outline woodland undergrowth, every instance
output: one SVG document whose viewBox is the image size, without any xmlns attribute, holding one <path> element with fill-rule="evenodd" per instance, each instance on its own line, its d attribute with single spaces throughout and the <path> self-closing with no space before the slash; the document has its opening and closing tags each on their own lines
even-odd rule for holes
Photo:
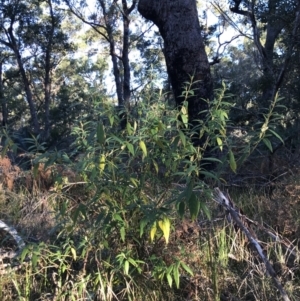
<svg viewBox="0 0 300 301">
<path fill-rule="evenodd" d="M 263 246 L 291 300 L 299 300 L 300 292 L 297 241 L 299 230 L 299 167 L 291 162 L 297 158 L 297 153 L 289 152 L 277 130 L 277 125 L 285 119 L 277 111 L 281 99 L 276 98 L 261 119 L 246 130 L 233 126 L 228 118 L 231 105 L 224 85 L 216 94 L 215 99 L 210 102 L 206 120 L 199 120 L 199 126 L 191 129 L 188 123 L 187 106 L 190 92 L 188 85 L 183 94 L 184 102 L 180 110 L 170 109 L 161 95 L 149 95 L 126 112 L 116 112 L 115 107 L 100 100 L 91 115 L 82 117 L 72 131 L 72 145 L 66 150 L 46 150 L 37 138 L 28 139 L 32 146 L 27 156 L 32 169 L 23 170 L 15 166 L 11 159 L 17 148 L 7 132 L 1 162 L 0 219 L 15 227 L 27 245 L 14 260 L 3 259 L 2 265 L 7 264 L 0 278 L 0 300 L 199 300 L 281 300 L 264 267 L 242 233 L 235 228 L 212 198 L 212 188 L 217 187 L 229 191 L 232 199 L 251 218 L 278 231 L 293 243 L 296 255 L 292 255 L 281 246 L 266 236 Z M 8 251 L 15 248 L 14 242 L 5 231 L 0 230 L 1 250 Z M 120 115 L 127 118 L 126 129 L 120 129 Z M 205 142 L 199 147 L 193 143 L 195 136 Z"/>
</svg>

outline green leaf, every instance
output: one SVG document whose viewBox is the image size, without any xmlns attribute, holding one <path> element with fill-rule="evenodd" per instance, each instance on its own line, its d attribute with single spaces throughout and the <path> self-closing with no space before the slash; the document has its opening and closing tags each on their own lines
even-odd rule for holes
<svg viewBox="0 0 300 301">
<path fill-rule="evenodd" d="M 118 143 L 122 144 L 125 142 L 118 137 L 112 134 L 109 136 L 115 141 L 120 142 Z"/>
<path fill-rule="evenodd" d="M 199 213 L 200 209 L 200 203 L 196 196 L 194 192 L 193 191 L 188 201 L 189 211 L 190 211 L 191 219 L 194 220 L 196 219 Z"/>
<path fill-rule="evenodd" d="M 223 143 L 221 138 L 219 137 L 217 137 L 216 140 L 219 147 L 222 152 L 223 149 Z"/>
<path fill-rule="evenodd" d="M 269 131 L 275 136 L 284 144 L 284 140 L 280 137 L 280 135 L 276 133 L 276 132 L 269 128 Z"/>
<path fill-rule="evenodd" d="M 23 249 L 20 257 L 20 261 L 23 262 L 26 256 L 29 252 L 29 249 L 26 247 L 24 248 Z"/>
<path fill-rule="evenodd" d="M 164 217 L 163 220 L 158 221 L 158 224 L 163 233 L 163 235 L 166 241 L 166 243 L 167 245 L 169 241 L 170 231 L 171 224 L 169 219 L 166 217 Z"/>
<path fill-rule="evenodd" d="M 139 184 L 137 179 L 131 177 L 130 180 L 130 181 L 133 185 L 133 186 L 137 188 Z"/>
<path fill-rule="evenodd" d="M 105 165 L 105 163 L 106 159 L 104 154 L 102 154 L 100 158 L 99 167 L 100 171 L 103 171 L 105 168 L 106 163 Z"/>
<path fill-rule="evenodd" d="M 136 132 L 137 128 L 137 123 L 138 122 L 134 121 L 134 127 L 133 125 L 134 134 Z"/>
<path fill-rule="evenodd" d="M 128 122 L 127 121 L 126 128 L 128 135 L 132 135 L 133 133 L 133 129 L 130 123 Z"/>
<path fill-rule="evenodd" d="M 173 280 L 170 274 L 168 274 L 166 275 L 169 286 L 172 287 L 172 284 Z"/>
<path fill-rule="evenodd" d="M 37 265 L 38 259 L 38 255 L 35 253 L 33 253 L 31 260 L 33 268 L 35 268 Z"/>
<path fill-rule="evenodd" d="M 117 213 L 113 215 L 113 219 L 119 221 L 123 223 L 124 222 L 121 216 Z"/>
<path fill-rule="evenodd" d="M 100 145 L 103 145 L 105 142 L 105 135 L 104 126 L 102 122 L 99 122 L 97 126 L 97 140 Z"/>
<path fill-rule="evenodd" d="M 144 229 L 148 222 L 148 219 L 147 218 L 143 218 L 140 222 L 140 236 L 141 238 L 144 232 Z"/>
<path fill-rule="evenodd" d="M 178 131 L 179 133 L 180 139 L 184 147 L 186 146 L 186 137 L 184 133 L 180 130 Z"/>
<path fill-rule="evenodd" d="M 75 248 L 71 247 L 71 249 L 70 249 L 72 254 L 73 260 L 74 258 L 75 262 L 77 257 Z"/>
<path fill-rule="evenodd" d="M 113 126 L 114 120 L 114 115 L 113 114 L 109 114 L 108 116 L 110 124 L 110 126 Z"/>
<path fill-rule="evenodd" d="M 219 179 L 214 173 L 205 171 L 206 170 L 202 170 L 201 169 L 200 174 L 204 175 L 208 178 L 211 178 L 217 180 L 215 181 L 219 181 Z"/>
<path fill-rule="evenodd" d="M 192 276 L 194 275 L 192 271 L 184 262 L 180 262 L 180 264 L 184 270 Z"/>
<path fill-rule="evenodd" d="M 125 227 L 121 227 L 120 229 L 120 233 L 121 239 L 124 243 L 125 241 Z"/>
<path fill-rule="evenodd" d="M 208 161 L 213 162 L 222 163 L 222 161 L 216 158 L 210 157 L 206 158 L 203 158 L 202 161 Z"/>
<path fill-rule="evenodd" d="M 179 270 L 179 266 L 177 265 L 175 266 L 174 266 L 173 270 L 173 274 L 175 282 L 177 289 L 179 288 L 180 278 Z"/>
<path fill-rule="evenodd" d="M 126 260 L 124 263 L 124 274 L 127 275 L 129 274 L 129 262 Z"/>
<path fill-rule="evenodd" d="M 228 119 L 228 115 L 226 111 L 222 111 L 221 115 L 223 118 L 221 119 L 225 118 L 223 119 Z"/>
<path fill-rule="evenodd" d="M 144 141 L 141 140 L 139 143 L 139 145 L 143 153 L 144 157 L 148 156 L 147 155 L 147 149 L 145 144 Z"/>
<path fill-rule="evenodd" d="M 182 122 L 184 123 L 185 127 L 189 126 L 188 125 L 188 119 L 187 115 L 181 115 Z"/>
<path fill-rule="evenodd" d="M 263 138 L 263 140 L 262 140 L 267 147 L 270 151 L 270 152 L 274 152 L 273 151 L 272 145 L 269 139 L 267 138 Z"/>
<path fill-rule="evenodd" d="M 189 200 L 193 192 L 194 184 L 193 180 L 190 180 L 185 190 L 185 194 L 186 200 Z"/>
<path fill-rule="evenodd" d="M 204 202 L 200 202 L 200 207 L 201 209 L 205 214 L 209 220 L 211 220 L 211 216 L 210 211 L 207 206 Z"/>
<path fill-rule="evenodd" d="M 150 233 L 150 238 L 151 242 L 153 242 L 157 229 L 156 223 L 155 221 L 151 228 Z"/>
<path fill-rule="evenodd" d="M 132 144 L 126 141 L 125 143 L 130 153 L 134 156 L 135 152 L 134 154 L 134 148 Z"/>
<path fill-rule="evenodd" d="M 152 158 L 152 162 L 156 172 L 157 175 L 159 171 L 159 168 L 157 162 L 153 159 Z"/>
<path fill-rule="evenodd" d="M 230 150 L 229 153 L 229 159 L 230 167 L 235 174 L 236 172 L 237 166 L 233 152 Z"/>
<path fill-rule="evenodd" d="M 178 213 L 181 219 L 182 218 L 183 218 L 185 211 L 185 202 L 180 202 L 178 208 Z"/>
<path fill-rule="evenodd" d="M 135 261 L 132 257 L 131 259 L 129 256 L 128 261 L 132 266 L 137 267 L 138 266 L 137 261 Z"/>
</svg>

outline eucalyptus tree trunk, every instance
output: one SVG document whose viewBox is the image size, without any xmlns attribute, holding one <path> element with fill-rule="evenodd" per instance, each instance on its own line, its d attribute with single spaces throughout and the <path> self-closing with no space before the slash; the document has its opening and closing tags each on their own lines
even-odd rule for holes
<svg viewBox="0 0 300 301">
<path fill-rule="evenodd" d="M 33 131 L 36 136 L 40 133 L 40 126 L 38 121 L 37 114 L 36 105 L 34 101 L 32 91 L 30 86 L 30 82 L 27 76 L 21 57 L 20 53 L 18 49 L 14 47 L 14 51 L 16 56 L 17 61 L 21 76 L 23 83 L 27 101 L 29 106 L 31 119 L 31 123 L 33 127 Z"/>
<path fill-rule="evenodd" d="M 8 47 L 13 51 L 16 58 L 19 69 L 23 83 L 27 102 L 29 106 L 31 118 L 31 123 L 33 127 L 33 131 L 35 135 L 39 134 L 40 130 L 40 126 L 38 121 L 35 100 L 34 102 L 32 91 L 30 86 L 30 82 L 26 73 L 22 59 L 18 43 L 15 37 L 13 27 L 13 22 L 10 27 L 6 30 L 6 33 L 9 38 L 9 42 L 1 41 L 0 42 L 7 46 Z"/>
<path fill-rule="evenodd" d="M 51 24 L 51 26 L 49 32 L 48 41 L 46 45 L 45 54 L 45 64 L 44 69 L 45 67 L 44 88 L 44 102 L 45 118 L 44 122 L 45 126 L 43 135 L 43 139 L 46 140 L 49 138 L 50 134 L 51 127 L 50 120 L 50 114 L 51 92 L 51 70 L 52 72 L 51 59 L 53 42 L 53 38 L 56 25 L 55 20 L 54 12 L 52 6 L 52 0 L 47 0 L 50 12 Z"/>
<path fill-rule="evenodd" d="M 131 88 L 130 65 L 129 59 L 130 37 L 130 32 L 129 27 L 131 19 L 131 14 L 136 7 L 138 0 L 134 0 L 130 1 L 126 0 L 121 0 L 121 6 L 117 0 L 95 0 L 97 10 L 96 11 L 94 20 L 88 19 L 80 12 L 80 4 L 85 1 L 69 0 L 63 0 L 69 7 L 72 13 L 85 23 L 89 25 L 101 36 L 107 41 L 111 58 L 113 74 L 116 87 L 116 91 L 118 102 L 118 108 L 120 112 L 121 122 L 121 127 L 125 128 L 127 121 L 124 110 L 129 104 L 131 96 Z M 118 34 L 119 29 L 116 25 L 121 15 L 123 24 L 122 38 L 118 38 L 119 32 Z M 86 0 L 86 4 L 90 1 Z M 79 3 L 79 7 L 75 5 Z M 119 43 L 121 39 L 123 43 Z M 122 51 L 118 51 L 121 47 Z"/>
<path fill-rule="evenodd" d="M 98 0 L 99 3 L 102 10 L 103 16 L 104 22 L 103 20 L 104 25 L 100 25 L 105 29 L 105 34 L 100 34 L 106 39 L 109 44 L 110 54 L 112 60 L 114 80 L 115 80 L 117 97 L 118 99 L 118 105 L 123 107 L 124 103 L 123 90 L 122 86 L 120 70 L 118 64 L 118 57 L 115 44 L 114 29 L 114 24 L 113 26 L 114 20 L 112 14 L 108 5 L 105 0 Z M 98 34 L 99 33 L 101 32 L 97 30 Z"/>
<path fill-rule="evenodd" d="M 115 39 L 114 33 L 115 29 L 109 17 L 110 13 L 108 11 L 107 6 L 104 0 L 99 0 L 100 5 L 104 16 L 106 33 L 108 34 L 106 39 L 109 43 L 110 49 L 110 53 L 112 61 L 113 67 L 113 72 L 116 86 L 116 90 L 118 101 L 118 106 L 121 111 L 129 104 L 131 96 L 131 87 L 130 89 L 131 81 L 130 73 L 129 54 L 129 48 L 130 44 L 129 37 L 130 33 L 129 31 L 130 19 L 130 15 L 136 6 L 137 0 L 133 0 L 131 6 L 128 7 L 127 0 L 122 0 L 122 12 L 121 10 L 123 21 L 123 34 L 122 41 L 123 39 L 122 55 L 120 56 L 116 54 Z M 125 128 L 127 122 L 126 113 L 120 113 L 121 121 L 121 127 Z M 120 69 L 118 62 L 119 59 L 123 68 L 123 75 Z"/>
<path fill-rule="evenodd" d="M 130 21 L 130 16 L 131 12 L 135 9 L 137 1 L 138 0 L 133 0 L 131 5 L 129 8 L 126 0 L 122 0 L 122 4 L 123 24 L 123 42 L 122 59 L 124 74 L 123 87 L 123 91 L 124 103 L 127 104 L 130 102 L 131 95 L 131 91 L 130 87 L 131 83 L 130 69 L 129 58 L 129 48 L 130 44 L 129 37 L 130 33 L 129 29 Z"/>
<path fill-rule="evenodd" d="M 7 125 L 8 115 L 7 103 L 4 97 L 3 86 L 3 77 L 2 72 L 3 60 L 0 60 L 0 100 L 2 112 L 2 119 L 1 123 L 4 128 Z M 0 140 L 1 142 L 1 138 Z"/>
<path fill-rule="evenodd" d="M 193 81 L 192 88 L 193 92 L 188 99 L 188 106 L 189 122 L 193 125 L 197 124 L 197 120 L 205 117 L 208 104 L 205 100 L 211 99 L 213 95 L 213 89 L 209 63 L 201 33 L 196 4 L 196 0 L 139 0 L 138 9 L 142 16 L 152 21 L 158 28 L 164 40 L 164 52 L 167 68 L 176 102 L 179 107 L 182 105 L 183 98 L 182 93 L 187 82 Z"/>
</svg>

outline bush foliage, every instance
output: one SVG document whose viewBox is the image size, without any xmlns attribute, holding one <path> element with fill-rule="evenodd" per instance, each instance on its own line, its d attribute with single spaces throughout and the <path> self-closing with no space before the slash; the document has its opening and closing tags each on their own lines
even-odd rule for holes
<svg viewBox="0 0 300 301">
<path fill-rule="evenodd" d="M 197 268 L 191 257 L 195 256 L 182 242 L 176 243 L 179 224 L 190 220 L 195 225 L 210 223 L 213 207 L 210 187 L 222 184 L 222 176 L 230 171 L 237 172 L 239 162 L 243 162 L 258 148 L 272 151 L 272 136 L 282 142 L 274 127 L 280 116 L 273 114 L 277 104 L 277 99 L 265 115 L 263 121 L 254 126 L 252 131 L 241 137 L 234 136 L 227 118 L 231 104 L 226 101 L 226 86 L 216 92 L 216 99 L 211 102 L 206 120 L 199 121 L 199 126 L 191 129 L 188 123 L 187 109 L 190 90 L 183 93 L 185 100 L 180 110 L 168 108 L 161 95 L 152 95 L 125 112 L 121 112 L 111 105 L 95 101 L 94 111 L 90 115 L 82 117 L 72 129 L 72 143 L 67 152 L 60 150 L 46 151 L 37 137 L 28 138 L 32 170 L 28 171 L 39 185 L 36 190 L 27 188 L 24 183 L 19 183 L 19 195 L 23 194 L 23 200 L 16 203 L 14 210 L 21 211 L 14 219 L 24 219 L 25 198 L 39 198 L 42 188 L 37 179 L 41 176 L 40 169 L 52 171 L 48 175 L 51 179 L 50 189 L 46 194 L 46 202 L 37 201 L 39 209 L 36 213 L 50 215 L 51 222 L 36 224 L 35 234 L 43 232 L 42 239 L 29 243 L 20 255 L 19 262 L 28 261 L 19 271 L 6 274 L 1 282 L 2 300 L 47 300 L 125 300 L 181 300 L 189 294 L 182 288 L 187 287 L 187 279 L 194 279 Z M 197 251 L 207 258 L 208 276 L 212 282 L 214 300 L 219 300 L 220 294 L 218 264 L 225 269 L 228 265 L 228 253 L 234 234 L 223 226 L 219 231 L 206 232 L 198 242 L 204 241 Z M 17 148 L 7 133 L 3 153 Z M 200 146 L 194 146 L 194 137 L 205 138 L 205 143 Z M 120 129 L 120 119 L 126 115 L 127 121 L 125 129 Z M 33 203 L 26 213 L 34 214 Z"/>
</svg>

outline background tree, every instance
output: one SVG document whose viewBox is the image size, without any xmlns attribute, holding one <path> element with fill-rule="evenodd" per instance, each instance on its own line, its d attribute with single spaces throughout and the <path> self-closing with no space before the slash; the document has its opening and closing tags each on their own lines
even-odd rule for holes
<svg viewBox="0 0 300 301">
<path fill-rule="evenodd" d="M 22 51 L 24 48 L 21 37 L 21 34 L 24 33 L 24 28 L 26 32 L 26 25 L 30 23 L 30 20 L 34 21 L 34 14 L 31 14 L 36 11 L 33 7 L 35 3 L 29 4 L 23 1 L 13 0 L 11 1 L 5 1 L 1 3 L 0 12 L 1 17 L 2 21 L 0 24 L 0 43 L 11 49 L 13 52 L 18 65 L 23 83 L 27 101 L 30 109 L 31 116 L 33 128 L 35 133 L 39 133 L 40 127 L 37 116 L 36 105 L 30 84 L 30 80 L 26 71 L 24 64 L 24 58 L 22 58 Z"/>
<path fill-rule="evenodd" d="M 1 121 L 2 126 L 4 127 L 7 125 L 8 117 L 8 108 L 6 99 L 4 91 L 5 91 L 4 85 L 3 72 L 3 66 L 5 63 L 5 61 L 9 59 L 10 55 L 9 53 L 4 50 L 6 49 L 1 47 L 0 52 L 1 56 L 0 57 L 0 100 L 2 112 Z"/>
<path fill-rule="evenodd" d="M 285 1 L 270 0 L 266 2 L 259 1 L 251 3 L 247 1 L 234 0 L 229 2 L 229 11 L 223 7 L 218 3 L 214 4 L 218 9 L 224 19 L 228 21 L 232 26 L 240 31 L 246 37 L 250 38 L 256 48 L 256 63 L 262 75 L 256 79 L 259 84 L 260 95 L 257 101 L 262 107 L 268 105 L 275 96 L 278 90 L 282 87 L 287 71 L 291 66 L 292 58 L 295 54 L 298 42 L 300 20 L 299 11 L 299 0 Z"/>
<path fill-rule="evenodd" d="M 53 79 L 54 85 L 56 89 L 55 98 L 56 106 L 51 108 L 50 113 L 51 121 L 55 126 L 52 130 L 53 139 L 60 140 L 60 138 L 69 134 L 74 124 L 79 117 L 91 121 L 93 120 L 94 107 L 108 102 L 109 95 L 106 86 L 104 73 L 107 72 L 108 66 L 106 61 L 101 54 L 87 51 L 83 46 L 81 56 L 77 58 L 71 58 L 67 57 L 59 63 L 55 71 L 55 75 Z"/>
<path fill-rule="evenodd" d="M 25 1 L 5 1 L 1 6 L 1 13 L 4 21 L 1 23 L 0 42 L 13 52 L 20 74 L 30 112 L 31 120 L 33 131 L 36 135 L 42 133 L 45 140 L 49 137 L 50 129 L 50 103 L 52 98 L 51 93 L 51 82 L 52 72 L 59 61 L 61 56 L 65 55 L 66 51 L 71 50 L 71 46 L 67 41 L 67 37 L 60 29 L 61 23 L 63 16 L 57 8 L 53 8 L 53 4 L 51 0 L 45 1 L 33 1 L 29 3 Z"/>
<path fill-rule="evenodd" d="M 66 3 L 69 7 L 72 13 L 85 23 L 92 27 L 109 45 L 109 53 L 111 57 L 114 79 L 116 87 L 116 92 L 118 100 L 118 106 L 123 107 L 129 103 L 131 95 L 131 78 L 129 58 L 130 44 L 130 32 L 129 28 L 131 20 L 131 15 L 135 8 L 138 0 L 133 0 L 130 6 L 127 0 L 122 0 L 120 4 L 116 1 L 110 1 L 100 0 L 96 1 L 94 12 L 88 16 L 84 13 L 83 8 L 87 6 L 86 2 L 82 2 L 66 0 Z M 122 27 L 122 33 L 120 33 L 120 27 Z"/>
</svg>

